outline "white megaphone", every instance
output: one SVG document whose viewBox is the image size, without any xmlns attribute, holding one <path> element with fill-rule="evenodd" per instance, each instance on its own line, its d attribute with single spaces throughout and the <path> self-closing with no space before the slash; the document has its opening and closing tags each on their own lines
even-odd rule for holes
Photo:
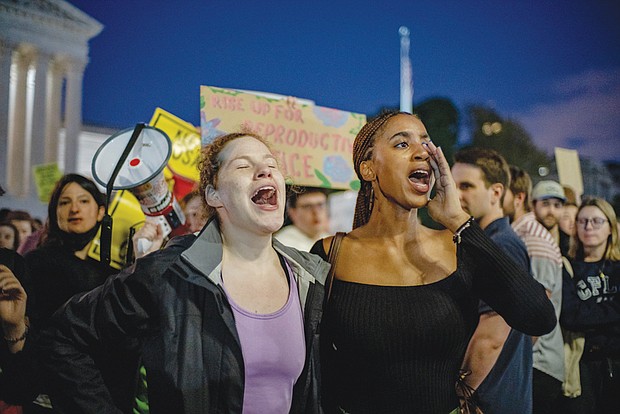
<svg viewBox="0 0 620 414">
<path fill-rule="evenodd" d="M 163 131 L 145 124 L 137 124 L 135 128 L 129 128 L 111 136 L 99 147 L 94 156 L 92 163 L 92 175 L 95 181 L 106 188 L 108 201 L 110 200 L 112 190 L 128 190 L 136 196 L 145 215 L 157 218 L 165 236 L 169 235 L 173 230 L 185 224 L 185 218 L 181 209 L 173 194 L 169 189 L 164 176 L 163 171 L 171 155 L 172 149 L 171 141 Z M 150 247 L 147 240 L 138 240 L 139 250 L 145 251 Z M 103 232 L 107 228 L 104 220 L 102 231 L 102 259 L 105 242 Z M 111 217 L 109 225 L 111 230 Z"/>
</svg>

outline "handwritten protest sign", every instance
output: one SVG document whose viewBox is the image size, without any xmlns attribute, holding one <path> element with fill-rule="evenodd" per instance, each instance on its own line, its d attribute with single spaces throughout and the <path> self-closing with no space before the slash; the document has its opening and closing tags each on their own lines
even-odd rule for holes
<svg viewBox="0 0 620 414">
<path fill-rule="evenodd" d="M 191 124 L 160 108 L 156 108 L 151 120 L 150 125 L 159 129 L 166 133 L 172 142 L 172 153 L 164 172 L 167 180 L 171 179 L 174 184 L 171 189 L 177 200 L 181 200 L 185 195 L 192 191 L 199 180 L 199 172 L 197 167 L 199 159 L 201 146 L 201 138 L 197 128 Z"/>
<path fill-rule="evenodd" d="M 210 142 L 217 136 L 228 132 L 237 131 L 242 127 L 246 127 L 266 138 L 271 144 L 280 161 L 284 174 L 288 181 L 298 185 L 339 189 L 359 189 L 359 182 L 354 173 L 351 154 L 354 138 L 366 121 L 365 115 L 317 106 L 308 101 L 304 101 L 283 97 L 201 85 L 201 123 L 203 144 Z"/>
<path fill-rule="evenodd" d="M 32 166 L 38 198 L 41 202 L 47 204 L 50 200 L 51 194 L 57 182 L 63 175 L 56 163 L 52 163 L 48 164 L 43 164 Z"/>
<path fill-rule="evenodd" d="M 583 193 L 583 180 L 578 153 L 578 151 L 557 147 L 555 149 L 555 156 L 559 179 L 561 184 L 570 186 L 575 192 L 578 199 L 580 198 Z"/>
<path fill-rule="evenodd" d="M 187 122 L 160 108 L 156 108 L 149 124 L 161 130 L 167 134 L 172 143 L 172 155 L 167 165 L 174 173 L 188 179 L 195 181 L 199 181 L 199 173 L 197 167 L 198 160 L 200 155 L 201 141 L 200 134 L 192 124 Z"/>
</svg>

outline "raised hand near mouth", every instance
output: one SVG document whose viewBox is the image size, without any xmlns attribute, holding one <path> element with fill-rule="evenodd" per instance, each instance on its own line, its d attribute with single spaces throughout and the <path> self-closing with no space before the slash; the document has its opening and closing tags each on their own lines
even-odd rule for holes
<svg viewBox="0 0 620 414">
<path fill-rule="evenodd" d="M 436 147 L 433 142 L 424 143 L 430 156 L 430 162 L 432 167 L 436 182 L 435 186 L 436 190 L 435 196 L 429 200 L 427 207 L 431 218 L 444 226 L 454 233 L 463 223 L 469 219 L 469 215 L 462 209 L 455 183 L 452 177 L 449 164 L 440 147 Z"/>
<path fill-rule="evenodd" d="M 11 270 L 4 265 L 0 265 L 0 321 L 2 328 L 2 334 L 11 352 L 17 352 L 22 349 L 27 331 L 27 326 L 25 313 L 27 296 L 25 291 L 20 283 Z"/>
</svg>

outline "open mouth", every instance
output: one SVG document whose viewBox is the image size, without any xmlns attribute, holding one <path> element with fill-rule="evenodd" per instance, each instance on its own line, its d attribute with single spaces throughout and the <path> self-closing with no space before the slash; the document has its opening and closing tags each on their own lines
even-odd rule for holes
<svg viewBox="0 0 620 414">
<path fill-rule="evenodd" d="M 414 183 L 426 184 L 427 186 L 430 182 L 430 175 L 429 171 L 419 169 L 414 171 L 409 175 L 409 180 L 413 182 Z"/>
<path fill-rule="evenodd" d="M 410 173 L 409 177 L 409 181 L 413 184 L 413 186 L 417 191 L 422 193 L 426 193 L 430 190 L 430 186 L 431 176 L 429 171 L 424 169 L 417 169 Z"/>
<path fill-rule="evenodd" d="M 277 193 L 275 187 L 271 186 L 265 186 L 258 189 L 251 198 L 254 203 L 258 205 L 273 205 L 271 206 L 277 205 Z"/>
</svg>

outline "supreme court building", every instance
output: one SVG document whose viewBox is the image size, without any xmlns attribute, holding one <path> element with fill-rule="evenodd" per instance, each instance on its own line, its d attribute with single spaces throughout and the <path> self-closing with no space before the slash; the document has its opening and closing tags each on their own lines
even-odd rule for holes
<svg viewBox="0 0 620 414">
<path fill-rule="evenodd" d="M 89 40 L 101 33 L 103 25 L 64 0 L 0 0 L 0 184 L 7 193 L 0 199 L 0 207 L 26 210 L 43 219 L 46 215 L 46 206 L 37 199 L 32 170 L 37 165 L 56 163 L 63 172 L 76 172 L 90 176 L 90 157 L 101 142 L 115 131 L 111 129 L 86 127 L 82 126 L 82 80 L 89 61 Z"/>
</svg>

